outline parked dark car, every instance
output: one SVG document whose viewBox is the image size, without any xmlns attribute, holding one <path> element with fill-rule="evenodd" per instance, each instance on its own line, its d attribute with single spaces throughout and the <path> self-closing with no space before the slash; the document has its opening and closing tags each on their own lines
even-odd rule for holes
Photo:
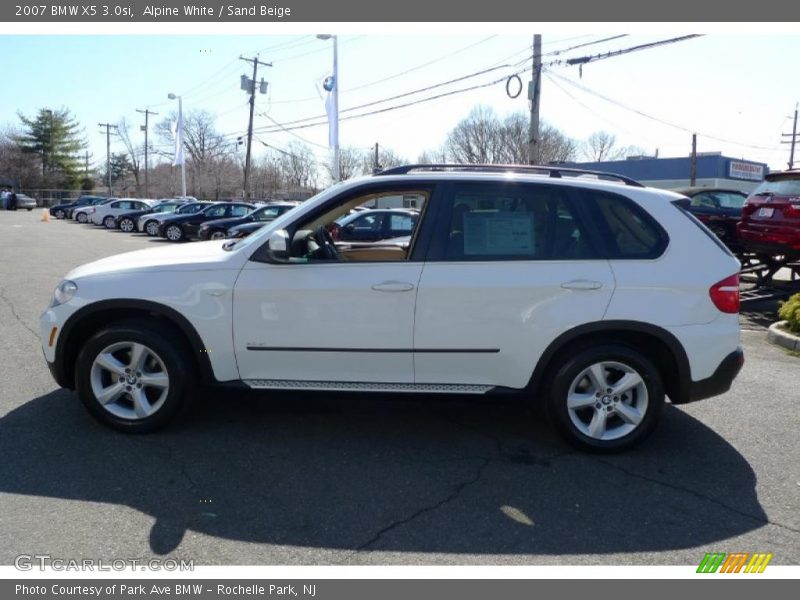
<svg viewBox="0 0 800 600">
<path fill-rule="evenodd" d="M 228 229 L 227 232 L 226 237 L 231 238 L 244 238 L 268 224 L 268 222 L 252 222 L 235 226 Z"/>
<path fill-rule="evenodd" d="M 105 197 L 95 196 L 80 196 L 76 201 L 56 205 L 49 208 L 50 215 L 58 219 L 71 218 L 71 212 L 73 208 L 89 205 L 93 205 L 105 200 Z"/>
<path fill-rule="evenodd" d="M 202 240 L 215 239 L 221 239 L 227 237 L 227 233 L 230 228 L 243 224 L 257 222 L 264 224 L 269 222 L 288 211 L 297 206 L 296 203 L 283 202 L 281 203 L 273 203 L 261 206 L 246 215 L 242 217 L 234 217 L 210 221 L 203 224 L 199 227 L 197 237 Z"/>
<path fill-rule="evenodd" d="M 335 241 L 357 241 L 370 242 L 411 235 L 419 216 L 419 212 L 414 209 L 371 209 L 353 213 L 339 220 L 331 226 L 330 232 Z"/>
<path fill-rule="evenodd" d="M 765 180 L 748 197 L 743 208 L 741 221 L 738 226 L 739 237 L 746 250 L 765 256 L 781 255 L 793 258 L 800 257 L 800 169 L 767 174 Z"/>
<path fill-rule="evenodd" d="M 183 215 L 178 214 L 164 219 L 160 224 L 158 234 L 170 241 L 177 242 L 196 237 L 199 227 L 207 221 L 236 217 L 242 217 L 254 210 L 255 206 L 249 203 L 235 202 L 223 202 L 212 204 L 195 214 Z"/>
<path fill-rule="evenodd" d="M 673 190 L 688 197 L 690 201 L 681 205 L 707 226 L 733 252 L 740 252 L 742 247 L 737 234 L 737 223 L 741 218 L 743 205 L 748 196 L 745 192 L 724 188 L 691 187 Z"/>
<path fill-rule="evenodd" d="M 156 214 L 174 212 L 180 207 L 188 203 L 188 200 L 168 200 L 160 203 L 147 210 L 139 210 L 121 214 L 115 217 L 115 228 L 119 228 L 122 232 L 130 233 L 139 231 L 137 223 L 140 217 L 149 214 Z"/>
</svg>

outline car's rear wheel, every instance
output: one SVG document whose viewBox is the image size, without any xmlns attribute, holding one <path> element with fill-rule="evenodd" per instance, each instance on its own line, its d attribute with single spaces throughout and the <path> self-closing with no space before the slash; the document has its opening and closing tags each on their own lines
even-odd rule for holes
<svg viewBox="0 0 800 600">
<path fill-rule="evenodd" d="M 55 211 L 54 209 L 53 216 L 57 219 L 64 219 L 65 217 L 65 213 L 64 211 L 60 209 L 56 209 Z"/>
<path fill-rule="evenodd" d="M 167 239 L 173 242 L 177 242 L 183 240 L 184 236 L 184 233 L 181 227 L 177 225 L 169 225 L 165 231 L 165 235 Z"/>
<path fill-rule="evenodd" d="M 33 210 L 32 207 L 30 207 L 26 209 L 28 210 L 26 211 L 31 212 Z"/>
<path fill-rule="evenodd" d="M 148 236 L 158 236 L 158 222 L 154 220 L 150 220 L 145 224 L 144 229 Z"/>
<path fill-rule="evenodd" d="M 88 217 L 85 213 L 81 212 L 76 216 L 76 220 L 80 223 L 84 224 L 88 222 Z"/>
<path fill-rule="evenodd" d="M 76 388 L 83 403 L 92 416 L 102 423 L 120 431 L 142 433 L 153 431 L 164 426 L 185 406 L 189 398 L 188 389 L 194 374 L 183 347 L 174 343 L 175 336 L 168 336 L 142 321 L 130 321 L 113 325 L 99 332 L 89 339 L 79 353 L 76 366 Z"/>
<path fill-rule="evenodd" d="M 122 218 L 119 223 L 119 229 L 126 233 L 132 233 L 135 229 L 135 224 L 132 219 L 128 218 Z"/>
<path fill-rule="evenodd" d="M 115 220 L 113 216 L 107 216 L 103 221 L 104 226 L 108 229 L 115 229 L 116 227 Z"/>
<path fill-rule="evenodd" d="M 548 392 L 546 403 L 548 419 L 565 440 L 580 449 L 595 452 L 617 452 L 633 447 L 645 439 L 655 428 L 664 404 L 664 389 L 659 371 L 648 358 L 628 346 L 613 344 L 603 344 L 587 347 L 565 356 L 564 360 L 552 373 L 547 386 Z"/>
</svg>

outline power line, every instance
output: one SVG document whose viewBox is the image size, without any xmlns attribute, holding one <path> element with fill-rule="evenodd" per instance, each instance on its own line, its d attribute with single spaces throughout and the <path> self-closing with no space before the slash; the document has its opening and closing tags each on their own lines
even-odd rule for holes
<svg viewBox="0 0 800 600">
<path fill-rule="evenodd" d="M 703 137 L 713 140 L 753 149 L 774 151 L 774 148 L 739 142 L 732 140 L 704 133 L 697 130 L 680 125 L 652 115 L 640 110 L 608 97 L 585 86 L 553 72 L 549 71 L 550 75 L 556 77 L 560 80 L 588 94 L 592 95 L 618 107 L 637 114 L 648 119 L 673 128 L 689 133 L 697 133 Z"/>
</svg>

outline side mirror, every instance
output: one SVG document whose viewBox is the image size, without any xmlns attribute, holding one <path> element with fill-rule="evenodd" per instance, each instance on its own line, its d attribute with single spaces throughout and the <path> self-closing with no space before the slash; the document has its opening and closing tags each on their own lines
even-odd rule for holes
<svg viewBox="0 0 800 600">
<path fill-rule="evenodd" d="M 269 249 L 269 258 L 274 262 L 284 263 L 289 261 L 290 256 L 289 245 L 289 233 L 285 230 L 278 230 L 271 233 L 268 241 Z"/>
</svg>

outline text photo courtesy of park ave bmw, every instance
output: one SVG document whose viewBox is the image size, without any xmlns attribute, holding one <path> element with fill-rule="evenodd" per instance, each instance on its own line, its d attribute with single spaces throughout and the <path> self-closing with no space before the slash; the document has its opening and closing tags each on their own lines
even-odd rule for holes
<svg viewBox="0 0 800 600">
<path fill-rule="evenodd" d="M 423 24 L 382 22 L 310 20 L 311 4 L 132 3 L 52 3 L 8 16 L 0 42 L 4 81 L 0 105 L 0 596 L 29 597 L 298 597 L 487 595 L 491 578 L 506 580 L 508 594 L 533 593 L 530 577 L 559 580 L 577 593 L 587 578 L 776 582 L 800 576 L 800 475 L 797 403 L 800 380 L 800 88 L 786 72 L 786 57 L 800 53 L 800 30 L 674 23 L 664 26 L 449 21 Z"/>
</svg>

